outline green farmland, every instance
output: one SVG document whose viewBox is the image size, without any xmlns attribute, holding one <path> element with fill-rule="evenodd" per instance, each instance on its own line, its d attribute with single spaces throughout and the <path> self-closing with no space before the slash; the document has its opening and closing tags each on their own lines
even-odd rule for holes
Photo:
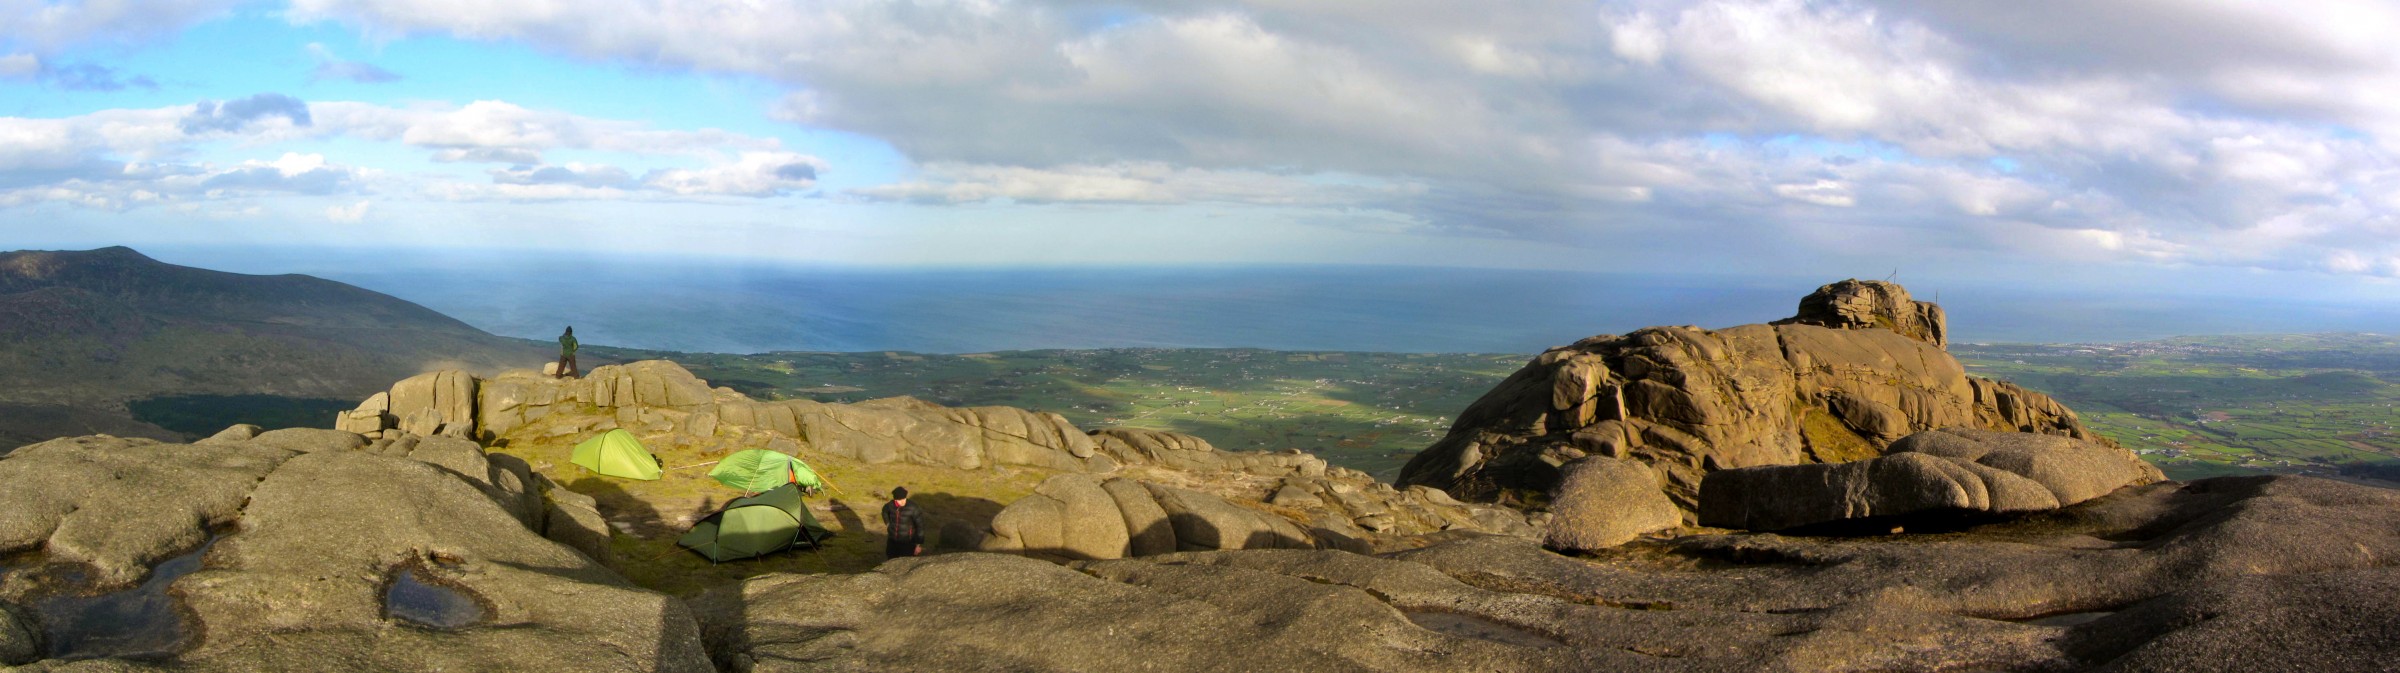
<svg viewBox="0 0 2400 673">
<path fill-rule="evenodd" d="M 1409 457 L 1443 435 L 1453 417 L 1531 356 L 1508 354 L 1418 354 L 1268 351 L 1249 349 L 1120 349 L 1021 351 L 952 355 L 902 353 L 776 353 L 749 355 L 692 354 L 595 348 L 601 359 L 672 358 L 712 382 L 760 398 L 847 402 L 905 394 L 952 406 L 1003 405 L 1058 413 L 1084 427 L 1127 426 L 1188 432 L 1229 450 L 1305 449 L 1341 464 L 1390 478 Z M 2400 339 L 2371 335 L 2199 337 L 2123 344 L 1954 344 L 1951 349 L 1976 375 L 2009 380 L 2052 395 L 2077 410 L 2088 424 L 2181 478 L 2265 472 L 2371 472 L 2387 462 L 2400 471 L 2400 387 Z"/>
<path fill-rule="evenodd" d="M 2078 411 L 2086 423 L 2180 477 L 2259 472 L 2310 473 L 2377 472 L 2384 463 L 2400 463 L 2400 388 L 2386 381 L 2400 379 L 2400 339 L 2370 333 L 2196 337 L 2123 344 L 2007 345 L 1955 344 L 1951 350 L 1977 375 L 2010 380 L 2052 395 Z"/>
</svg>

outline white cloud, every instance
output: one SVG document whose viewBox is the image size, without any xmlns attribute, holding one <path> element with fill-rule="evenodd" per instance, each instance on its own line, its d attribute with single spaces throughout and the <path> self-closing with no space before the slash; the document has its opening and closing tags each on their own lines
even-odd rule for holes
<svg viewBox="0 0 2400 673">
<path fill-rule="evenodd" d="M 14 46 L 50 54 L 69 47 L 96 42 L 129 42 L 172 33 L 224 13 L 237 4 L 237 0 L 106 0 L 57 2 L 44 0 L 0 0 L 0 48 Z"/>
<path fill-rule="evenodd" d="M 565 184 L 596 188 L 623 188 L 635 185 L 633 177 L 624 169 L 613 166 L 572 162 L 556 166 L 534 166 L 524 165 L 490 171 L 494 182 L 499 184 L 532 185 Z"/>
<path fill-rule="evenodd" d="M 2388 273 L 2400 243 L 2400 40 L 2400 6 L 2373 0 L 2331 0 L 2303 9 L 2240 1 L 1735 0 L 1465 3 L 1416 0 L 1111 4 L 1104 22 L 1081 0 L 689 4 L 682 0 L 594 0 L 584 3 L 458 3 L 447 0 L 296 0 L 293 19 L 342 22 L 380 39 L 422 32 L 521 42 L 556 53 L 654 68 L 733 73 L 783 85 L 776 118 L 887 140 L 914 164 L 906 179 L 839 192 L 858 199 L 928 203 L 1245 204 L 1318 208 L 1451 233 L 1611 245 L 1742 233 L 1757 241 L 1849 247 L 1859 231 L 1904 232 L 1875 240 L 2073 260 L 2110 259 Z M 0 190 L 124 182 L 117 168 L 140 161 L 175 167 L 197 128 L 240 143 L 343 136 L 402 143 L 436 161 L 490 164 L 491 183 L 412 183 L 416 192 L 465 199 L 720 199 L 811 191 L 826 162 L 770 139 L 712 130 L 669 130 L 494 101 L 397 107 L 323 102 L 306 105 L 309 123 L 266 100 L 243 110 L 111 111 L 69 120 L 0 120 Z M 584 151 L 637 155 L 620 166 L 548 162 Z M 155 25 L 173 25 L 218 4 L 172 4 Z M 0 53 L 46 58 L 50 46 L 0 42 Z M 148 21 L 67 34 L 137 34 Z M 67 13 L 125 16 L 98 4 Z"/>
<path fill-rule="evenodd" d="M 308 107 L 319 123 L 344 134 L 432 149 L 436 161 L 524 164 L 540 163 L 542 152 L 561 149 L 591 150 L 665 156 L 715 157 L 730 152 L 780 150 L 779 140 L 710 129 L 691 131 L 654 129 L 641 122 L 592 118 L 559 111 L 531 109 L 503 101 L 484 100 L 458 106 L 437 104 L 406 107 L 390 107 L 354 102 L 321 102 Z"/>
<path fill-rule="evenodd" d="M 1369 206 L 1422 191 L 1416 186 L 1372 180 L 1286 175 L 1262 172 L 1180 168 L 1161 162 L 1123 162 L 1106 165 L 1079 165 L 1045 169 L 981 164 L 941 163 L 927 165 L 916 180 L 848 190 L 848 194 L 872 200 L 954 204 L 1004 199 L 1021 203 L 1084 203 L 1171 204 L 1201 202 L 1239 203 L 1256 205 Z"/>
<path fill-rule="evenodd" d="M 1773 190 L 1777 195 L 1789 199 L 1830 207 L 1852 207 L 1856 202 L 1848 184 L 1832 180 L 1818 180 L 1805 184 L 1791 183 L 1774 185 Z"/>
<path fill-rule="evenodd" d="M 530 109 L 500 101 L 391 107 L 349 102 L 308 102 L 272 93 L 222 102 L 142 110 L 108 110 L 58 119 L 0 118 L 0 191 L 11 195 L 0 206 L 54 201 L 116 210 L 176 199 L 226 199 L 268 194 L 340 195 L 372 193 L 378 184 L 448 198 L 551 200 L 570 198 L 625 198 L 631 190 L 648 199 L 776 196 L 808 188 L 829 165 L 821 158 L 781 149 L 781 141 L 715 130 L 684 131 L 652 129 L 646 124 Z M 428 159 L 511 164 L 489 172 L 493 184 L 481 187 L 427 186 L 424 178 L 344 165 L 320 153 L 284 153 L 274 159 L 218 165 L 188 159 L 200 142 L 230 141 L 241 147 L 265 147 L 284 142 L 344 137 L 390 142 L 432 150 Z M 639 181 L 624 167 L 581 163 L 543 164 L 541 154 L 552 150 L 589 150 L 663 159 Z"/>
<path fill-rule="evenodd" d="M 718 195 L 760 197 L 778 196 L 792 191 L 806 189 L 814 185 L 819 172 L 826 169 L 825 162 L 814 157 L 788 152 L 743 152 L 737 161 L 696 169 L 661 169 L 647 174 L 642 181 L 646 187 L 670 193 L 689 196 Z"/>
<path fill-rule="evenodd" d="M 309 43 L 305 49 L 318 63 L 308 76 L 311 82 L 335 79 L 352 81 L 358 83 L 389 83 L 402 79 L 400 75 L 372 64 L 342 59 L 321 43 Z"/>
<path fill-rule="evenodd" d="M 325 212 L 328 219 L 335 222 L 348 223 L 361 222 L 366 218 L 371 202 L 367 200 L 361 200 L 347 206 L 332 206 L 327 208 Z"/>
<path fill-rule="evenodd" d="M 0 78 L 11 79 L 33 79 L 42 72 L 42 63 L 38 57 L 30 53 L 14 53 L 0 57 Z"/>
</svg>

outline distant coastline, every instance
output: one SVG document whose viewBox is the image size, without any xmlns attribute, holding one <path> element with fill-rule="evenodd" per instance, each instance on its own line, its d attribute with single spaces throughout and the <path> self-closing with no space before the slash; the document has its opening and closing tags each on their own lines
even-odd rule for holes
<svg viewBox="0 0 2400 673">
<path fill-rule="evenodd" d="M 985 351 L 1098 348 L 1257 348 L 1304 351 L 1530 354 L 1588 336 L 1672 323 L 1720 327 L 1774 320 L 1793 312 L 1792 290 L 1842 278 L 1368 266 L 1245 266 L 916 269 L 781 266 L 695 258 L 561 257 L 516 253 L 406 254 L 354 259 L 333 253 L 266 248 L 241 250 L 161 250 L 156 255 L 171 262 L 249 273 L 306 273 L 395 295 L 500 335 L 548 341 L 569 323 L 587 343 L 678 352 L 753 353 L 779 351 L 968 353 Z M 2193 335 L 2400 331 L 2400 313 L 2389 306 L 2310 301 L 2306 298 L 2248 299 L 2199 292 L 2178 296 L 2128 290 L 2108 297 L 2002 284 L 1976 285 L 1923 281 L 1910 284 L 1948 309 L 1952 341 L 1962 343 L 2114 343 Z"/>
</svg>

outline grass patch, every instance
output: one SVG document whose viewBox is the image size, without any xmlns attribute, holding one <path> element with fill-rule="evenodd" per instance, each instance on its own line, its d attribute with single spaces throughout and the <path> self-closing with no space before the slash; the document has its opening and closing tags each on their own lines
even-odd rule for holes
<svg viewBox="0 0 2400 673">
<path fill-rule="evenodd" d="M 883 562 L 884 538 L 879 512 L 893 486 L 906 485 L 912 492 L 912 500 L 927 511 L 928 553 L 933 552 L 941 522 L 954 519 L 985 527 L 1004 505 L 1026 495 L 1051 473 L 1042 470 L 1009 468 L 968 471 L 900 463 L 870 464 L 804 450 L 800 457 L 838 488 L 808 499 L 818 521 L 836 534 L 818 551 L 795 549 L 763 557 L 717 564 L 674 543 L 693 523 L 743 494 L 706 477 L 708 462 L 745 447 L 727 441 L 664 437 L 642 438 L 668 469 L 658 481 L 641 481 L 596 476 L 569 462 L 573 443 L 582 436 L 543 438 L 514 434 L 495 452 L 516 455 L 570 490 L 594 497 L 615 530 L 612 539 L 618 570 L 637 585 L 679 596 L 769 573 L 852 573 L 868 571 Z"/>
</svg>

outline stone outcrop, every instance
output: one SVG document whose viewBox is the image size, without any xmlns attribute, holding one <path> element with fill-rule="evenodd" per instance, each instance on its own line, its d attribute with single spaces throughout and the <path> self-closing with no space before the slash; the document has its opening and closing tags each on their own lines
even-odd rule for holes
<svg viewBox="0 0 2400 673">
<path fill-rule="evenodd" d="M 1098 441 L 1059 415 L 1006 407 L 951 408 L 903 397 L 835 405 L 805 400 L 759 401 L 727 388 L 713 388 L 679 365 L 663 360 L 597 367 L 582 378 L 562 380 L 521 369 L 483 380 L 458 371 L 433 372 L 408 379 L 336 417 L 336 428 L 376 438 L 387 432 L 468 437 L 489 441 L 518 436 L 553 437 L 622 428 L 647 437 L 720 438 L 795 454 L 803 449 L 875 463 L 903 462 L 961 469 L 981 469 L 1009 465 L 1075 472 L 1108 472 L 1118 463 L 1099 451 Z"/>
<path fill-rule="evenodd" d="M 1195 473 L 1238 472 L 1255 475 L 1277 477 L 1291 475 L 1317 477 L 1325 475 L 1328 466 L 1323 459 L 1297 450 L 1278 452 L 1226 452 L 1218 450 L 1206 440 L 1188 434 L 1133 428 L 1104 428 L 1091 433 L 1098 449 L 1119 464 L 1152 466 Z"/>
<path fill-rule="evenodd" d="M 988 551 L 1023 553 L 1078 560 L 1122 558 L 1139 553 L 1161 553 L 1195 549 L 1314 548 L 1315 542 L 1305 530 L 1281 516 L 1241 507 L 1213 495 L 1156 484 L 1147 484 L 1120 477 L 1104 483 L 1085 475 L 1061 474 L 1044 481 L 1031 495 L 1009 504 L 993 519 L 991 534 L 983 539 L 979 548 Z"/>
<path fill-rule="evenodd" d="M 1238 485 L 1242 477 L 1258 478 L 1251 472 L 1167 472 L 1171 476 L 1196 477 L 1217 487 L 1208 492 L 1120 477 L 1105 480 L 1077 473 L 1054 476 L 1037 487 L 1034 494 L 1010 503 L 994 519 L 979 548 L 985 551 L 1032 554 L 1072 560 L 1109 559 L 1187 551 L 1262 548 L 1326 548 L 1366 553 L 1411 547 L 1422 537 L 1447 530 L 1528 536 L 1537 534 L 1521 513 L 1505 508 L 1459 502 L 1438 490 L 1424 487 L 1396 489 L 1353 470 L 1333 468 L 1314 476 L 1292 474 L 1269 482 L 1263 495 Z M 1238 486 L 1224 488 L 1229 479 Z"/>
<path fill-rule="evenodd" d="M 1773 324 L 1805 324 L 1841 329 L 1886 329 L 1940 348 L 1946 348 L 1946 318 L 1942 309 L 1932 302 L 1914 301 L 1901 286 L 1889 282 L 1849 279 L 1821 287 L 1802 299 L 1796 315 Z"/>
<path fill-rule="evenodd" d="M 773 574 L 709 592 L 693 602 L 712 655 L 724 670 L 767 672 L 801 670 L 1534 670 L 1759 671 L 2380 670 L 2400 652 L 2390 634 L 2400 615 L 2383 597 L 2400 584 L 2400 493 L 2312 478 L 2262 477 L 2141 485 L 2035 518 L 1928 537 L 1799 538 L 1765 534 L 1706 534 L 1638 541 L 1590 560 L 1562 557 L 1523 537 L 1471 536 L 1383 557 L 1319 550 L 1241 550 L 1055 564 L 982 553 L 898 560 L 856 576 Z"/>
<path fill-rule="evenodd" d="M 1662 474 L 1664 492 L 1687 512 L 1695 508 L 1701 479 L 1710 471 L 1745 467 L 1843 462 L 1873 457 L 1904 436 L 1929 429 L 1960 426 L 2094 439 L 2072 412 L 2046 397 L 2006 383 L 1973 378 L 1940 345 L 1940 312 L 1909 300 L 1899 287 L 1875 282 L 1830 285 L 1809 301 L 1796 321 L 1710 330 L 1687 326 L 1646 328 L 1624 336 L 1597 336 L 1545 352 L 1462 412 L 1446 436 L 1411 460 L 1401 474 L 1400 483 L 1434 486 L 1471 501 L 1523 500 L 1556 487 L 1560 464 L 1593 455 L 1640 461 Z"/>
<path fill-rule="evenodd" d="M 2036 433 L 2000 432 L 1970 428 L 1945 428 L 1908 436 L 1890 447 L 1890 453 L 1919 453 L 1996 468 L 2027 478 L 2044 488 L 2064 506 L 2098 497 L 2124 487 L 2162 481 L 2166 478 L 2158 468 L 2118 447 Z"/>
<path fill-rule="evenodd" d="M 1918 433 L 1895 443 L 1883 457 L 1847 463 L 1740 468 L 1709 473 L 1703 484 L 1698 515 L 1702 525 L 1755 530 L 1779 530 L 1815 524 L 1939 513 L 2018 514 L 2051 510 L 2101 496 L 2120 488 L 2163 480 L 2158 470 L 2119 448 L 2054 436 L 1952 428 Z"/>
<path fill-rule="evenodd" d="M 1551 498 L 1551 517 L 1544 527 L 1544 543 L 1551 548 L 1566 550 L 1593 550 L 1617 546 L 1646 533 L 1676 528 L 1682 524 L 1681 514 L 1661 490 L 1657 474 L 1639 462 L 1602 456 L 1589 456 L 1568 463 L 1561 468 L 1562 478 Z"/>
<path fill-rule="evenodd" d="M 451 434 L 461 436 L 473 436 L 477 410 L 477 378 L 465 372 L 450 370 L 423 374 L 397 382 L 389 392 L 390 409 L 387 413 L 403 432 L 419 435 Z"/>
<path fill-rule="evenodd" d="M 1038 486 L 1033 494 L 1012 503 L 996 516 L 992 523 L 993 534 L 981 542 L 986 548 L 1038 552 L 1073 559 L 1121 558 L 1127 555 L 1131 538 L 1121 506 L 1097 480 L 1083 475 L 1061 474 L 1050 478 Z"/>
<path fill-rule="evenodd" d="M 543 495 L 544 524 L 541 530 L 545 538 L 577 550 L 604 565 L 615 566 L 615 557 L 610 541 L 612 533 L 607 519 L 599 512 L 597 499 L 559 487 L 546 477 L 537 474 L 534 479 Z"/>
<path fill-rule="evenodd" d="M 0 573 L 0 595 L 14 602 L 36 588 L 19 581 L 14 564 L 85 563 L 98 590 L 124 585 L 147 574 L 147 564 L 193 548 L 215 528 L 222 533 L 198 571 L 175 581 L 170 594 L 201 636 L 158 666 L 191 671 L 317 670 L 336 664 L 346 670 L 707 671 L 695 624 L 679 600 L 632 586 L 590 557 L 543 537 L 526 517 L 524 488 L 541 486 L 518 476 L 523 464 L 482 455 L 480 447 L 456 438 L 395 435 L 372 442 L 312 433 L 266 433 L 250 439 L 179 445 L 101 436 L 63 439 L 23 448 L 0 462 L 0 552 L 40 545 L 41 554 L 12 560 L 11 572 Z M 405 625 L 385 610 L 384 592 L 403 570 L 466 596 L 483 611 L 483 620 L 452 630 Z M 16 613 L 0 608 L 0 654 L 11 664 L 27 663 L 15 653 Z M 31 662 L 24 670 L 124 670 L 125 661 Z M 294 448 L 311 436 L 321 445 Z"/>
</svg>

